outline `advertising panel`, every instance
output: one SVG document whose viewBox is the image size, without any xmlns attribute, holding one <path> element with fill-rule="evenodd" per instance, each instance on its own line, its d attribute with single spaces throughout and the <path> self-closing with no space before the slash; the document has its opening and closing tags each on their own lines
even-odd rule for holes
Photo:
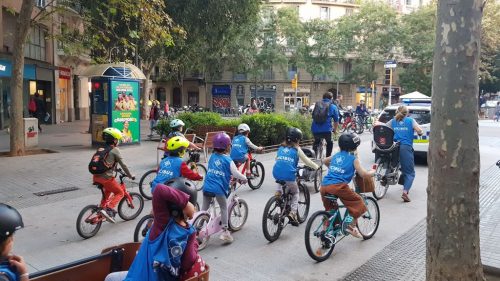
<svg viewBox="0 0 500 281">
<path fill-rule="evenodd" d="M 120 130 L 123 135 L 122 143 L 130 143 L 139 142 L 140 138 L 140 128 L 139 95 L 139 83 L 135 81 L 111 81 L 112 113 L 111 126 Z"/>
</svg>

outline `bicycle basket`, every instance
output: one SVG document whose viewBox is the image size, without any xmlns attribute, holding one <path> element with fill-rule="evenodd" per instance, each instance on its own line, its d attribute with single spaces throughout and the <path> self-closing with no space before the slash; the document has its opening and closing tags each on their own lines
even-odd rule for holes
<svg viewBox="0 0 500 281">
<path fill-rule="evenodd" d="M 198 163 L 200 160 L 200 154 L 197 152 L 191 152 L 189 155 L 189 161 L 192 162 Z"/>
<path fill-rule="evenodd" d="M 393 129 L 385 125 L 377 125 L 373 127 L 374 144 L 380 149 L 388 149 L 392 147 L 394 143 L 394 133 Z"/>
</svg>

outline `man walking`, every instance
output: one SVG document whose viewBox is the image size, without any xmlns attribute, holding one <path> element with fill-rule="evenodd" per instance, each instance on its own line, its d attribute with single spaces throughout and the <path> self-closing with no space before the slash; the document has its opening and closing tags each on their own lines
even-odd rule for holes
<svg viewBox="0 0 500 281">
<path fill-rule="evenodd" d="M 336 132 L 338 125 L 339 117 L 338 110 L 336 106 L 332 101 L 333 95 L 331 92 L 326 92 L 323 96 L 322 101 L 316 102 L 315 107 L 312 114 L 313 120 L 311 128 L 314 138 L 314 143 L 313 148 L 317 155 L 318 147 L 320 144 L 322 139 L 325 139 L 327 144 L 326 151 L 326 157 L 330 157 L 333 147 L 332 134 L 332 130 Z M 332 128 L 332 118 L 334 123 Z"/>
</svg>

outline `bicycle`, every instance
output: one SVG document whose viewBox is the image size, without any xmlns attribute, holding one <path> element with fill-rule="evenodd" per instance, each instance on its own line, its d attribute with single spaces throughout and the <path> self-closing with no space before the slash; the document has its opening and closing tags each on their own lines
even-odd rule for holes
<svg viewBox="0 0 500 281">
<path fill-rule="evenodd" d="M 310 257 L 316 261 L 321 262 L 329 258 L 336 244 L 348 235 L 347 228 L 351 224 L 353 219 L 346 208 L 343 216 L 340 210 L 346 206 L 337 203 L 338 197 L 331 194 L 324 196 L 334 204 L 334 208 L 329 211 L 317 211 L 311 216 L 307 223 L 305 231 L 305 241 L 306 249 Z M 370 239 L 377 231 L 380 219 L 380 212 L 376 200 L 363 194 L 360 194 L 364 201 L 367 208 L 367 212 L 358 218 L 357 225 L 360 232 L 364 240 Z"/>
<path fill-rule="evenodd" d="M 282 191 L 281 196 L 274 196 L 269 199 L 265 206 L 262 221 L 262 226 L 264 237 L 270 242 L 276 241 L 279 237 L 283 229 L 290 223 L 289 214 L 291 211 L 290 203 L 293 196 L 287 186 L 285 181 L 276 180 L 276 183 L 280 184 Z M 304 223 L 309 213 L 310 203 L 310 195 L 306 187 L 302 183 L 302 179 L 298 178 L 297 182 L 299 189 L 299 197 L 297 215 L 299 223 Z M 299 168 L 304 170 L 304 167 Z"/>
<path fill-rule="evenodd" d="M 214 197 L 210 196 L 211 200 L 208 211 L 201 211 L 196 213 L 191 221 L 190 221 L 197 231 L 197 238 L 199 245 L 198 249 L 201 251 L 206 247 L 211 236 L 220 232 L 223 230 L 220 213 L 217 212 L 215 196 Z M 228 199 L 228 226 L 230 231 L 234 232 L 240 230 L 244 225 L 248 217 L 248 204 L 236 194 L 236 184 L 231 184 L 231 192 Z M 208 194 L 204 193 L 204 195 L 214 195 L 212 194 Z"/>
<path fill-rule="evenodd" d="M 99 205 L 89 205 L 83 208 L 77 219 L 76 226 L 78 234 L 83 238 L 87 239 L 96 235 L 102 224 L 107 219 L 101 214 L 101 210 L 106 210 L 110 200 L 105 200 L 105 196 L 102 184 L 94 183 L 101 192 L 102 196 L 101 201 Z M 120 186 L 124 192 L 124 196 L 118 204 L 118 213 L 121 218 L 126 221 L 133 220 L 142 212 L 144 205 L 144 201 L 140 194 L 135 192 L 128 192 L 125 185 L 124 180 L 127 176 L 121 169 L 116 169 L 116 174 L 119 174 Z"/>
<path fill-rule="evenodd" d="M 251 151 L 250 150 L 247 154 L 250 162 L 250 172 L 252 177 L 248 179 L 248 185 L 251 189 L 255 190 L 260 188 L 262 186 L 265 176 L 265 169 L 263 164 L 255 159 L 252 155 Z M 242 166 L 243 166 L 242 170 L 240 171 L 244 176 L 246 173 L 246 167 L 245 162 L 240 162 L 242 163 L 237 163 L 236 165 L 238 169 Z"/>
<path fill-rule="evenodd" d="M 353 117 L 353 113 L 351 112 L 345 112 L 343 118 L 344 121 L 341 123 L 340 130 L 341 133 L 348 132 L 346 133 L 356 132 L 357 130 L 357 125 L 356 118 Z"/>
<path fill-rule="evenodd" d="M 188 150 L 189 159 L 185 162 L 190 168 L 191 170 L 196 171 L 199 175 L 203 177 L 203 180 L 199 181 L 194 181 L 193 183 L 198 191 L 202 190 L 204 180 L 206 176 L 207 170 L 205 166 L 200 163 L 200 152 L 192 150 Z M 146 199 L 150 200 L 152 199 L 151 188 L 151 184 L 156 177 L 158 169 L 151 169 L 144 174 L 141 178 L 139 182 L 139 190 L 142 196 Z"/>
</svg>

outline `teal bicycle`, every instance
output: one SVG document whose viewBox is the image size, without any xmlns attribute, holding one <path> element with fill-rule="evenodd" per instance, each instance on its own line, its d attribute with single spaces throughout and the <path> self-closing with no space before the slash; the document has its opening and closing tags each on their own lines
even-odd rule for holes
<svg viewBox="0 0 500 281">
<path fill-rule="evenodd" d="M 325 197 L 333 203 L 334 207 L 331 211 L 317 211 L 311 216 L 307 223 L 305 231 L 305 243 L 307 251 L 310 257 L 316 261 L 321 262 L 329 258 L 336 244 L 344 238 L 349 235 L 347 230 L 353 219 L 344 205 L 339 205 L 337 196 L 327 194 Z M 358 218 L 357 226 L 364 240 L 370 239 L 376 232 L 378 228 L 380 217 L 380 213 L 378 205 L 375 199 L 367 196 L 361 193 L 360 195 L 363 199 L 367 208 L 367 212 Z M 341 209 L 345 209 L 342 215 Z"/>
</svg>

